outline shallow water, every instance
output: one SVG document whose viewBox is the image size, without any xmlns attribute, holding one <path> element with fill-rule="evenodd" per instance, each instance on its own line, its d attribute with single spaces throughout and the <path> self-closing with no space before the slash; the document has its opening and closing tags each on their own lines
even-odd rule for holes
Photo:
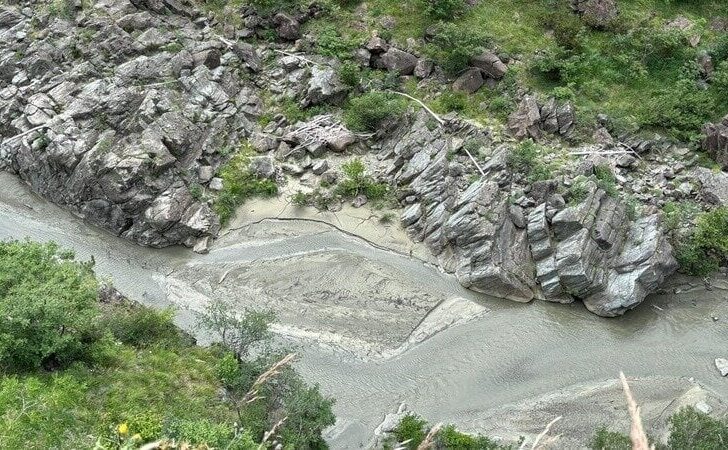
<svg viewBox="0 0 728 450">
<path fill-rule="evenodd" d="M 462 289 L 453 278 L 416 259 L 373 247 L 362 241 L 332 229 L 311 232 L 309 225 L 287 222 L 288 231 L 262 245 L 240 244 L 228 236 L 218 242 L 210 255 L 198 255 L 181 248 L 157 250 L 139 247 L 87 224 L 67 212 L 36 197 L 12 175 L 0 174 L 0 238 L 52 240 L 72 249 L 83 259 L 94 257 L 98 274 L 110 277 L 123 293 L 148 305 L 158 307 L 170 304 L 164 280 L 176 276 L 181 267 L 210 266 L 239 263 L 254 267 L 259 259 L 271 265 L 291 257 L 334 253 L 364 262 L 394 280 L 408 278 L 430 296 L 475 298 L 489 309 L 489 313 L 468 323 L 448 329 L 393 358 L 364 360 L 334 349 L 305 345 L 299 367 L 306 378 L 321 385 L 323 391 L 336 397 L 337 426 L 328 434 L 333 448 L 354 448 L 366 443 L 385 412 L 392 412 L 402 400 L 429 420 L 455 422 L 467 429 L 476 429 L 485 411 L 575 385 L 615 378 L 620 370 L 634 377 L 692 377 L 719 396 L 728 399 L 728 379 L 720 377 L 712 362 L 717 357 L 728 357 L 728 294 L 726 290 L 698 288 L 685 293 L 655 295 L 621 319 L 604 319 L 591 314 L 580 305 L 561 305 L 538 302 L 524 305 L 478 295 Z M 300 273 L 297 284 L 317 279 L 321 273 L 306 273 L 317 266 L 298 262 L 295 267 Z M 345 273 L 337 275 L 332 289 L 355 289 Z M 667 286 L 683 285 L 690 280 L 673 278 Z M 181 325 L 190 326 L 190 314 L 180 315 Z M 291 235 L 298 225 L 302 231 L 300 236 Z M 275 220 L 266 226 L 277 227 Z"/>
</svg>

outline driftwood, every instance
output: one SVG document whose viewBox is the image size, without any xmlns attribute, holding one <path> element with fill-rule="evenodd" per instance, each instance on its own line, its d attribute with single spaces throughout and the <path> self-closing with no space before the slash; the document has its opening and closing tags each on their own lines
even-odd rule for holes
<svg viewBox="0 0 728 450">
<path fill-rule="evenodd" d="M 623 372 L 620 372 L 620 378 L 622 386 L 627 402 L 632 424 L 630 432 L 630 438 L 632 442 L 632 446 L 633 450 L 654 450 L 655 446 L 650 446 L 644 430 L 640 415 L 640 409 L 635 400 L 632 394 L 626 378 Z"/>
<path fill-rule="evenodd" d="M 416 102 L 430 115 L 436 120 L 441 127 L 443 127 L 445 123 L 443 119 L 428 107 L 420 100 L 405 93 L 390 90 L 386 92 L 402 96 Z M 478 170 L 480 172 L 481 176 L 485 176 L 485 173 L 477 161 L 469 151 L 464 147 L 465 152 Z"/>
</svg>

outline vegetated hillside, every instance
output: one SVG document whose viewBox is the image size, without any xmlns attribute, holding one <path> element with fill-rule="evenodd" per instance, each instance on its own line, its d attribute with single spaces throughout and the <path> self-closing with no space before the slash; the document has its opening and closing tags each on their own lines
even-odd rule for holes
<svg viewBox="0 0 728 450">
<path fill-rule="evenodd" d="M 257 449 L 283 443 L 285 448 L 308 449 L 324 447 L 320 432 L 335 421 L 331 408 L 333 400 L 323 397 L 316 387 L 306 386 L 290 366 L 291 358 L 270 345 L 268 326 L 273 317 L 270 313 L 249 311 L 239 319 L 222 303 L 215 304 L 201 320 L 201 325 L 215 333 L 226 330 L 222 345 L 202 349 L 172 323 L 172 311 L 152 311 L 126 299 L 111 287 L 100 285 L 93 273 L 92 264 L 75 262 L 72 254 L 53 245 L 27 242 L 1 242 L 0 247 L 0 449 L 130 449 L 161 440 L 164 448 L 175 448 L 172 443 L 186 443 L 197 448 Z"/>
<path fill-rule="evenodd" d="M 493 50 L 508 65 L 509 71 L 501 82 L 478 90 L 474 95 L 455 94 L 440 83 L 408 83 L 409 91 L 432 102 L 439 111 L 462 110 L 464 115 L 486 121 L 495 116 L 503 118 L 517 107 L 519 90 L 531 90 L 575 103 L 583 137 L 588 139 L 600 113 L 609 116 L 615 129 L 622 132 L 645 128 L 662 130 L 681 140 L 696 141 L 704 123 L 722 118 L 728 110 L 728 4 L 722 1 L 632 0 L 587 1 L 583 0 L 436 0 L 372 1 L 331 0 L 317 3 L 326 11 L 307 24 L 305 30 L 314 34 L 314 51 L 348 60 L 355 59 L 354 51 L 374 33 L 400 48 L 428 56 L 454 79 L 470 66 L 470 58 L 483 49 Z M 290 0 L 253 0 L 249 2 L 260 10 L 290 10 L 303 3 Z M 204 3 L 210 8 L 219 9 L 226 3 L 219 0 Z M 228 15 L 219 17 L 234 24 L 240 16 Z M 227 6 L 246 3 L 232 0 Z"/>
</svg>

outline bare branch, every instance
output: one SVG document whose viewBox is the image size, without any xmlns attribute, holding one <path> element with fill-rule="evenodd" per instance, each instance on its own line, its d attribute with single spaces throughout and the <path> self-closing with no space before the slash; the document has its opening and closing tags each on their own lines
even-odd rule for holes
<svg viewBox="0 0 728 450">
<path fill-rule="evenodd" d="M 644 430 L 640 415 L 640 409 L 635 400 L 632 394 L 626 378 L 623 372 L 620 372 L 620 378 L 623 390 L 625 394 L 632 423 L 630 433 L 630 438 L 632 442 L 633 450 L 654 450 L 654 446 L 650 446 Z"/>
<path fill-rule="evenodd" d="M 409 95 L 401 92 L 390 90 L 386 92 L 388 92 L 405 97 L 416 102 L 427 112 L 441 125 L 439 126 L 444 126 L 444 120 L 442 119 L 428 107 L 420 100 Z"/>
</svg>

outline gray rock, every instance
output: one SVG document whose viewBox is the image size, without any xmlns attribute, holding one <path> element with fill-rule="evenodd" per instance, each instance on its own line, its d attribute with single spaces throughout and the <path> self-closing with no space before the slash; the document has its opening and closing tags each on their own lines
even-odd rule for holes
<svg viewBox="0 0 728 450">
<path fill-rule="evenodd" d="M 374 67 L 390 71 L 395 71 L 402 75 L 411 75 L 413 74 L 418 61 L 417 57 L 407 52 L 401 50 L 391 46 L 386 52 L 378 56 L 374 61 Z"/>
<path fill-rule="evenodd" d="M 209 166 L 200 166 L 198 169 L 198 179 L 201 183 L 205 183 L 211 180 L 214 176 L 215 171 L 214 171 L 213 167 Z"/>
<path fill-rule="evenodd" d="M 365 205 L 368 201 L 367 197 L 364 195 L 358 195 L 353 199 L 351 205 L 355 208 L 359 208 Z"/>
<path fill-rule="evenodd" d="M 415 77 L 422 79 L 428 78 L 432 73 L 434 69 L 434 63 L 430 60 L 424 59 L 420 59 L 417 63 L 414 72 Z"/>
<path fill-rule="evenodd" d="M 370 53 L 374 55 L 378 55 L 385 52 L 389 50 L 389 46 L 384 39 L 378 36 L 372 36 L 367 43 L 365 47 Z"/>
<path fill-rule="evenodd" d="M 273 161 L 273 158 L 269 156 L 261 156 L 257 157 L 253 157 L 250 162 L 249 168 L 250 172 L 260 179 L 274 179 L 276 174 L 276 168 Z"/>
<path fill-rule="evenodd" d="M 704 201 L 717 206 L 722 206 L 728 204 L 728 174 L 724 172 L 715 172 L 707 168 L 699 167 L 693 171 L 695 179 L 700 183 L 700 193 Z"/>
<path fill-rule="evenodd" d="M 329 164 L 327 160 L 321 160 L 314 162 L 312 166 L 312 172 L 316 175 L 321 175 L 326 172 L 329 168 Z"/>
<path fill-rule="evenodd" d="M 306 95 L 306 99 L 309 105 L 316 105 L 324 103 L 330 103 L 337 104 L 343 101 L 347 94 L 348 90 L 341 82 L 336 72 L 333 68 L 325 66 L 313 66 L 311 70 L 311 76 L 309 80 Z"/>
<path fill-rule="evenodd" d="M 209 253 L 209 249 L 212 243 L 212 237 L 206 236 L 197 241 L 193 248 L 193 252 L 200 254 L 205 254 Z"/>
<path fill-rule="evenodd" d="M 284 13 L 279 12 L 274 16 L 273 21 L 278 36 L 285 40 L 294 41 L 300 38 L 301 34 L 300 29 L 300 23 L 294 18 Z"/>
<path fill-rule="evenodd" d="M 604 28 L 612 24 L 618 16 L 619 12 L 616 0 L 572 0 L 572 5 L 575 10 L 581 17 L 585 23 L 594 28 Z"/>
<path fill-rule="evenodd" d="M 473 93 L 479 90 L 483 86 L 484 82 L 481 70 L 474 68 L 466 71 L 455 80 L 453 84 L 453 90 L 468 93 Z"/>
<path fill-rule="evenodd" d="M 540 108 L 535 98 L 531 96 L 524 96 L 517 109 L 508 119 L 508 129 L 515 138 L 522 139 L 530 137 L 536 139 L 540 138 L 541 134 L 540 128 L 541 118 Z"/>
<path fill-rule="evenodd" d="M 223 184 L 223 180 L 220 178 L 215 177 L 210 180 L 208 187 L 212 190 L 215 191 L 220 191 L 224 188 Z"/>
<path fill-rule="evenodd" d="M 498 80 L 502 79 L 508 71 L 508 67 L 494 52 L 487 51 L 477 56 L 476 56 L 471 59 L 471 65 L 483 71 L 486 76 Z"/>
<path fill-rule="evenodd" d="M 719 372 L 721 376 L 725 377 L 728 376 L 728 359 L 720 358 L 716 358 L 715 361 L 715 365 Z"/>
<path fill-rule="evenodd" d="M 706 124 L 703 130 L 705 136 L 702 142 L 702 148 L 721 165 L 723 170 L 728 170 L 728 116 L 725 116 L 721 122 L 716 124 L 710 123 Z"/>
</svg>

